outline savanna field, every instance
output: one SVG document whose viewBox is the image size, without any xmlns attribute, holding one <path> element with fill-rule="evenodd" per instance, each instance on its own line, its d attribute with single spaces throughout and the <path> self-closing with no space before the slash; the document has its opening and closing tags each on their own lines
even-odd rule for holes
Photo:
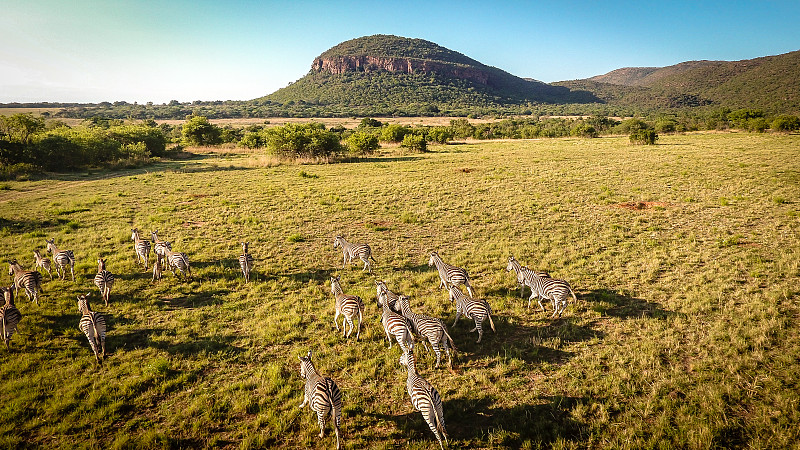
<svg viewBox="0 0 800 450">
<path fill-rule="evenodd" d="M 389 350 L 375 299 L 375 280 L 385 280 L 390 290 L 410 295 L 414 311 L 444 319 L 458 349 L 452 368 L 433 369 L 434 358 L 419 345 L 416 349 L 418 372 L 441 392 L 450 448 L 800 448 L 800 135 L 710 133 L 661 136 L 656 146 L 632 146 L 625 137 L 472 143 L 430 147 L 430 153 L 410 154 L 393 149 L 361 161 L 318 165 L 279 164 L 257 153 L 199 151 L 189 159 L 165 161 L 140 169 L 60 175 L 48 180 L 3 182 L 0 192 L 0 246 L 4 260 L 15 259 L 32 270 L 34 249 L 45 250 L 45 237 L 76 254 L 76 282 L 45 279 L 39 307 L 20 292 L 15 302 L 24 316 L 9 350 L 0 350 L 0 447 L 97 448 L 335 448 L 330 420 L 321 440 L 313 411 L 297 408 L 304 398 L 298 358 L 313 349 L 317 371 L 336 380 L 343 394 L 342 444 L 344 448 L 435 448 L 439 445 L 406 394 L 406 373 L 396 343 Z M 496 334 L 486 327 L 480 345 L 468 319 L 452 326 L 455 311 L 428 260 L 431 250 L 468 271 L 477 295 L 492 305 Z M 514 275 L 505 270 L 510 254 L 525 265 L 569 281 L 579 299 L 557 320 L 522 298 Z M 158 283 L 136 262 L 130 229 L 153 230 L 190 258 L 194 276 L 184 283 L 167 271 Z M 366 309 L 360 341 L 336 333 L 330 276 L 341 275 L 343 291 L 364 298 Z M 105 363 L 98 365 L 78 324 L 77 295 L 89 292 L 92 308 L 105 314 L 109 325 Z M 373 274 L 361 271 L 361 262 L 342 269 L 342 253 L 332 245 L 339 232 L 352 242 L 369 242 L 375 259 Z M 116 279 L 107 308 L 92 282 L 101 256 Z M 257 265 L 247 285 L 237 265 L 241 241 L 248 241 Z"/>
</svg>

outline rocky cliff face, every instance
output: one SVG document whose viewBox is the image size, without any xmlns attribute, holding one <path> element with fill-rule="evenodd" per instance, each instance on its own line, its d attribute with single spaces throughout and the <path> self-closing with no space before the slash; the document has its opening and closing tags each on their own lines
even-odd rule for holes
<svg viewBox="0 0 800 450">
<path fill-rule="evenodd" d="M 319 72 L 328 72 L 334 74 L 341 74 L 347 72 L 366 72 L 383 71 L 405 73 L 426 73 L 435 72 L 445 76 L 469 80 L 484 85 L 491 85 L 491 80 L 489 74 L 479 68 L 450 63 L 419 59 L 364 56 L 338 56 L 327 58 L 317 58 L 312 64 L 312 70 Z"/>
</svg>

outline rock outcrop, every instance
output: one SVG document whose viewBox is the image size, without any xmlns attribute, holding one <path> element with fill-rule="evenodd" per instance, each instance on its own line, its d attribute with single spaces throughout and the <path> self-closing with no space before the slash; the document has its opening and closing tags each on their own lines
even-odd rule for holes
<svg viewBox="0 0 800 450">
<path fill-rule="evenodd" d="M 468 66 L 452 63 L 421 59 L 365 56 L 335 56 L 324 58 L 316 58 L 312 64 L 312 70 L 318 72 L 328 72 L 334 74 L 340 74 L 348 72 L 367 72 L 384 71 L 396 73 L 429 73 L 434 72 L 444 76 L 468 80 L 482 85 L 491 86 L 491 78 L 489 73 L 477 67 Z"/>
</svg>

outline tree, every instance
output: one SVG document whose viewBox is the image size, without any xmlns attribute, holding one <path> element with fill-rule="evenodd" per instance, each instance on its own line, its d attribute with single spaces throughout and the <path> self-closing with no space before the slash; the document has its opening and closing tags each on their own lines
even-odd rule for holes
<svg viewBox="0 0 800 450">
<path fill-rule="evenodd" d="M 771 128 L 775 131 L 787 132 L 794 131 L 800 129 L 800 120 L 797 116 L 789 115 L 779 115 L 772 121 Z"/>
<path fill-rule="evenodd" d="M 427 152 L 427 145 L 425 137 L 417 134 L 409 133 L 404 136 L 402 141 L 401 146 L 410 150 L 414 152 Z"/>
<path fill-rule="evenodd" d="M 658 138 L 656 131 L 652 129 L 639 129 L 632 131 L 629 137 L 631 143 L 645 145 L 655 145 L 655 143 Z"/>
<path fill-rule="evenodd" d="M 405 135 L 411 131 L 407 127 L 397 124 L 388 124 L 382 131 L 380 140 L 386 142 L 399 142 L 403 141 Z"/>
<path fill-rule="evenodd" d="M 355 132 L 347 138 L 347 145 L 351 153 L 360 154 L 371 154 L 380 146 L 377 138 L 374 134 L 363 132 Z"/>
<path fill-rule="evenodd" d="M 218 126 L 211 124 L 205 116 L 190 115 L 182 127 L 182 134 L 184 142 L 188 145 L 203 146 L 216 145 L 222 142 L 221 136 L 222 131 Z"/>
<path fill-rule="evenodd" d="M 0 116 L 0 134 L 5 134 L 13 142 L 17 142 L 25 145 L 29 144 L 34 134 L 44 130 L 45 126 L 45 122 L 43 118 L 39 117 L 35 117 L 29 113 L 22 113 L 9 116 Z"/>
</svg>

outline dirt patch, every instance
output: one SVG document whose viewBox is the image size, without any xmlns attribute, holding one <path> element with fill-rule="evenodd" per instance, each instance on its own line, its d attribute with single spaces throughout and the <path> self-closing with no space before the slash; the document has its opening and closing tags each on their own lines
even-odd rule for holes
<svg viewBox="0 0 800 450">
<path fill-rule="evenodd" d="M 628 202 L 616 204 L 615 206 L 626 209 L 633 210 L 645 210 L 657 208 L 665 208 L 669 206 L 669 204 L 665 202 L 646 202 L 640 201 L 638 202 Z"/>
</svg>

